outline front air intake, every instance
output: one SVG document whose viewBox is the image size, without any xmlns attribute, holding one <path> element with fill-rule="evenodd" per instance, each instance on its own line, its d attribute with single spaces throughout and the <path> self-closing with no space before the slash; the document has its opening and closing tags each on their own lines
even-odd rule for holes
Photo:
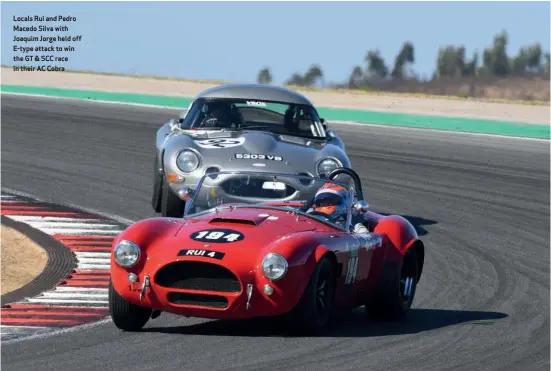
<svg viewBox="0 0 551 371">
<path fill-rule="evenodd" d="M 168 294 L 168 300 L 172 303 L 179 305 L 186 305 L 206 307 L 215 308 L 220 309 L 225 308 L 229 305 L 227 298 L 222 296 L 185 293 L 180 293 L 172 292 Z"/>
<path fill-rule="evenodd" d="M 173 289 L 210 291 L 213 292 L 236 293 L 241 291 L 241 286 L 239 280 L 232 272 L 220 265 L 206 262 L 188 261 L 181 261 L 167 264 L 158 271 L 155 276 L 155 283 L 160 286 Z"/>
</svg>

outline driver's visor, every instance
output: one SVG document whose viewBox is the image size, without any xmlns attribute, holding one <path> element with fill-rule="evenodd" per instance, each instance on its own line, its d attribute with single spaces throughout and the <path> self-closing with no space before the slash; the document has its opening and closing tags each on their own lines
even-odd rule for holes
<svg viewBox="0 0 551 371">
<path fill-rule="evenodd" d="M 328 192 L 326 192 L 316 196 L 314 204 L 317 207 L 332 205 L 336 206 L 342 203 L 343 202 L 342 197 L 337 194 Z"/>
</svg>

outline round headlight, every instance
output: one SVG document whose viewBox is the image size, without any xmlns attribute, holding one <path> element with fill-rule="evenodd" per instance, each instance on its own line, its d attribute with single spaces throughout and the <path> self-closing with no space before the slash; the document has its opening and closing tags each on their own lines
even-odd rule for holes
<svg viewBox="0 0 551 371">
<path fill-rule="evenodd" d="M 183 172 L 188 173 L 193 171 L 197 169 L 199 165 L 199 159 L 198 155 L 194 152 L 190 150 L 182 150 L 178 155 L 176 159 L 176 163 L 178 168 Z"/>
<path fill-rule="evenodd" d="M 334 170 L 341 167 L 342 165 L 337 160 L 330 158 L 326 158 L 324 159 L 318 163 L 317 170 L 319 176 L 323 178 L 324 178 L 330 173 Z"/>
<path fill-rule="evenodd" d="M 270 253 L 263 259 L 262 264 L 262 269 L 265 276 L 271 280 L 275 281 L 281 279 L 287 272 L 288 268 L 288 264 L 286 260 L 283 256 L 274 253 Z"/>
<path fill-rule="evenodd" d="M 129 268 L 133 266 L 137 263 L 140 256 L 140 248 L 136 244 L 132 242 L 127 240 L 123 240 L 116 245 L 114 252 L 114 258 L 118 265 L 125 268 Z"/>
</svg>

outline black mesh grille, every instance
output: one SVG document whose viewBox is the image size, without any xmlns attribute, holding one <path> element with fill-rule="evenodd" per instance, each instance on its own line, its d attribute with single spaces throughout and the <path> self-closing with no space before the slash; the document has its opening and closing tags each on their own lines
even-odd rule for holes
<svg viewBox="0 0 551 371">
<path fill-rule="evenodd" d="M 207 307 L 218 308 L 224 308 L 228 306 L 228 301 L 225 297 L 214 295 L 191 294 L 189 293 L 168 293 L 168 300 L 172 303 L 180 305 L 191 305 Z"/>
<path fill-rule="evenodd" d="M 155 283 L 166 288 L 183 289 L 198 290 L 218 292 L 239 292 L 241 288 L 239 281 L 233 273 L 220 265 L 202 262 L 186 261 L 174 262 L 165 266 L 158 271 L 155 277 Z"/>
<path fill-rule="evenodd" d="M 238 197 L 245 197 L 267 199 L 281 199 L 286 198 L 292 195 L 296 192 L 296 189 L 290 185 L 286 184 L 286 190 L 279 190 L 263 189 L 263 185 L 265 181 L 274 181 L 268 177 L 264 178 L 253 178 L 250 176 L 235 176 L 221 183 L 220 186 L 227 194 Z"/>
</svg>

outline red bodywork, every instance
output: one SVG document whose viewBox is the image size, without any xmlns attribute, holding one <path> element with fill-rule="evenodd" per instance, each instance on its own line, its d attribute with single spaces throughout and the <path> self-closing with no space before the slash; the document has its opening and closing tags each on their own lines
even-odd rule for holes
<svg viewBox="0 0 551 371">
<path fill-rule="evenodd" d="M 361 235 L 343 231 L 312 218 L 278 209 L 266 209 L 252 206 L 221 210 L 187 219 L 156 218 L 143 220 L 130 226 L 115 239 L 113 247 L 121 240 L 129 240 L 141 247 L 141 254 L 137 265 L 128 269 L 120 268 L 111 253 L 111 275 L 114 289 L 127 300 L 138 305 L 186 316 L 219 319 L 237 319 L 279 315 L 290 311 L 300 300 L 316 264 L 323 256 L 329 254 L 334 261 L 338 277 L 335 295 L 335 306 L 340 308 L 361 306 L 375 287 L 384 261 L 399 262 L 408 248 L 424 248 L 414 228 L 407 220 L 399 216 L 383 216 L 370 212 L 363 214 L 363 222 L 373 233 Z M 229 283 L 230 278 L 216 281 L 218 286 L 205 287 L 205 281 L 197 280 L 192 288 L 167 287 L 167 278 L 185 274 L 189 267 L 173 269 L 171 274 L 157 274 L 164 266 L 176 262 L 200 262 L 217 265 L 217 273 L 221 266 L 230 271 L 237 280 L 232 280 L 236 292 L 225 292 L 213 291 Z M 270 252 L 282 254 L 289 263 L 288 272 L 282 279 L 272 282 L 264 276 L 261 266 L 262 259 Z M 195 232 L 216 228 L 236 230 L 245 236 L 239 241 L 222 243 L 198 241 L 189 238 Z M 216 251 L 226 253 L 221 260 L 205 256 L 178 256 L 179 252 L 184 249 Z M 186 296 L 188 301 L 183 304 L 176 304 L 168 299 L 176 294 L 204 295 L 196 298 Z M 150 276 L 150 286 L 141 300 L 140 293 L 145 275 Z M 247 308 L 247 284 L 252 284 L 251 305 Z M 130 283 L 127 276 L 131 271 L 139 277 L 137 283 Z M 264 292 L 264 285 L 270 285 L 274 290 L 270 296 Z M 212 271 L 206 265 L 201 267 L 203 273 Z M 356 275 L 351 274 L 356 265 Z"/>
</svg>

